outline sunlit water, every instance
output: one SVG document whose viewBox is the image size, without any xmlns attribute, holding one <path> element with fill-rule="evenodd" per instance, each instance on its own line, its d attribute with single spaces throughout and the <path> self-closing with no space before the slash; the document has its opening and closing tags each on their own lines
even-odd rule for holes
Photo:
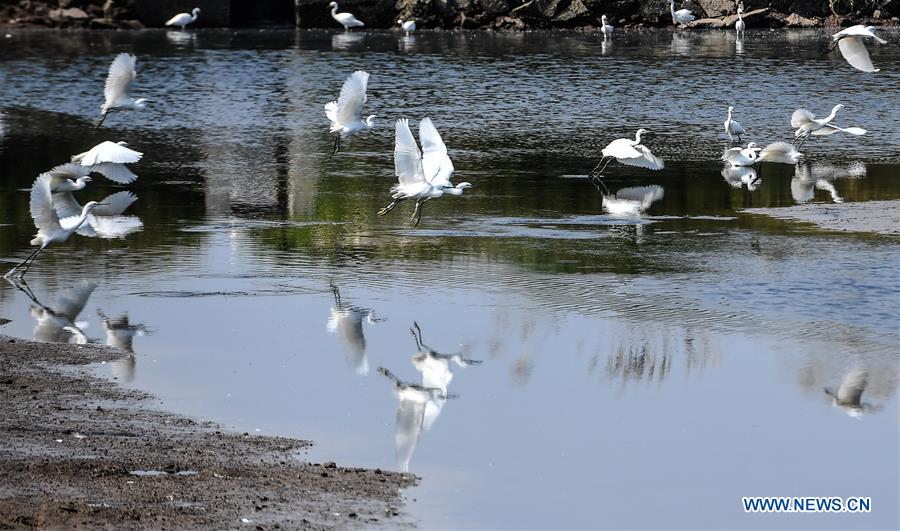
<svg viewBox="0 0 900 531">
<path fill-rule="evenodd" d="M 74 239 L 47 251 L 28 274 L 35 301 L 6 283 L 0 287 L 0 317 L 11 319 L 2 332 L 41 340 L 109 342 L 132 354 L 96 371 L 155 394 L 167 409 L 221 422 L 240 431 L 310 438 L 316 442 L 307 459 L 412 471 L 424 479 L 407 497 L 424 527 L 535 528 L 611 527 L 896 528 L 898 524 L 898 249 L 896 238 L 832 233 L 740 213 L 743 207 L 900 198 L 900 48 L 880 45 L 871 54 L 882 72 L 872 76 L 852 70 L 839 56 L 820 57 L 826 38 L 819 32 L 751 32 L 738 44 L 731 33 L 621 33 L 611 41 L 575 33 L 421 33 L 408 37 L 387 33 L 151 32 L 17 33 L 0 41 L 0 205 L 0 252 L 9 266 L 25 257 L 32 232 L 26 193 L 36 175 L 103 139 L 124 140 L 145 154 L 133 186 L 143 229 L 122 240 Z M 418 228 L 408 226 L 409 204 L 380 219 L 375 212 L 389 202 L 394 118 L 432 116 L 447 143 L 460 179 L 475 184 L 463 197 L 429 202 Z M 838 102 L 846 106 L 835 123 L 870 129 L 865 137 L 813 138 L 803 148 L 821 178 L 802 180 L 789 165 L 763 165 L 753 175 L 724 173 L 718 160 L 726 146 L 722 123 L 729 103 L 756 143 L 790 139 L 789 114 L 801 105 L 824 115 Z M 628 186 L 659 184 L 665 192 L 641 218 L 605 215 L 600 192 L 584 180 L 606 141 L 650 128 L 646 143 L 667 162 L 661 173 L 612 165 L 605 183 L 613 192 Z M 359 67 L 372 73 L 367 111 L 379 115 L 379 128 L 349 139 L 334 160 L 321 105 L 335 97 L 345 76 Z M 135 94 L 152 100 L 145 112 L 112 115 L 102 130 L 94 131 L 107 64 L 121 50 L 139 55 Z M 872 496 L 870 514 L 744 515 L 740 496 Z M 98 177 L 78 199 L 98 199 L 120 189 Z M 838 407 L 824 389 L 838 390 L 862 391 L 860 402 Z M 73 319 L 54 317 L 60 298 L 84 300 Z M 417 322 L 425 345 L 419 349 L 410 329 Z M 398 389 L 378 368 L 407 383 Z"/>
</svg>

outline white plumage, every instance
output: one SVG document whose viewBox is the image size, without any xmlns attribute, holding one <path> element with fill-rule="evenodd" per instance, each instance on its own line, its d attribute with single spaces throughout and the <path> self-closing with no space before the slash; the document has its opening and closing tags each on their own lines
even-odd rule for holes
<svg viewBox="0 0 900 531">
<path fill-rule="evenodd" d="M 735 23 L 735 28 L 737 33 L 743 33 L 745 29 L 745 23 L 742 17 L 743 7 L 739 6 L 737 10 L 738 19 Z"/>
<path fill-rule="evenodd" d="M 338 152 L 341 138 L 351 135 L 359 131 L 373 128 L 376 115 L 370 115 L 364 120 L 360 119 L 363 106 L 367 100 L 367 83 L 370 75 L 361 69 L 352 73 L 345 81 L 341 89 L 338 100 L 325 104 L 325 114 L 331 123 L 330 132 L 337 134 L 332 156 Z"/>
<path fill-rule="evenodd" d="M 721 158 L 721 159 L 729 164 L 733 167 L 744 166 L 751 166 L 758 160 L 758 154 L 762 149 L 757 148 L 755 142 L 751 142 L 747 144 L 746 148 L 737 147 L 726 150 Z"/>
<path fill-rule="evenodd" d="M 108 113 L 115 110 L 135 110 L 144 108 L 147 100 L 143 98 L 134 99 L 127 94 L 132 82 L 136 76 L 136 56 L 121 52 L 114 60 L 110 66 L 104 89 L 105 102 L 101 107 L 101 118 L 96 127 L 102 125 Z"/>
<path fill-rule="evenodd" d="M 614 32 L 614 27 L 607 22 L 607 17 L 604 13 L 601 18 L 601 33 L 605 35 L 610 35 Z"/>
<path fill-rule="evenodd" d="M 118 238 L 123 238 L 131 233 L 141 229 L 143 225 L 139 217 L 122 215 L 138 197 L 128 191 L 122 191 L 108 196 L 101 201 L 102 205 L 95 208 L 88 216 L 85 222 L 76 228 L 76 232 L 80 235 L 88 237 L 98 237 L 107 239 Z M 73 227 L 78 221 L 82 207 L 70 192 L 55 192 L 53 196 L 53 206 L 60 220 L 60 224 L 65 230 Z"/>
<path fill-rule="evenodd" d="M 125 142 L 118 142 L 104 141 L 85 152 L 72 157 L 72 162 L 79 164 L 90 172 L 97 171 L 116 183 L 123 184 L 128 184 L 137 179 L 137 175 L 127 168 L 124 164 L 135 163 L 141 160 L 143 154 L 127 147 Z"/>
<path fill-rule="evenodd" d="M 729 105 L 726 119 L 724 123 L 725 130 L 728 135 L 730 140 L 734 142 L 734 136 L 738 136 L 738 142 L 741 142 L 741 135 L 746 133 L 746 131 L 740 123 L 732 119 L 733 107 Z"/>
<path fill-rule="evenodd" d="M 51 177 L 51 191 L 56 192 L 69 192 L 81 190 L 92 180 L 89 176 L 90 169 L 75 163 L 66 163 L 55 167 L 48 172 Z"/>
<path fill-rule="evenodd" d="M 603 158 L 614 158 L 620 163 L 627 165 L 655 170 L 660 170 L 664 168 L 664 163 L 662 159 L 653 155 L 650 149 L 641 144 L 641 135 L 650 132 L 644 129 L 640 129 L 636 132 L 634 140 L 623 138 L 617 139 L 611 142 L 605 147 L 601 151 Z"/>
<path fill-rule="evenodd" d="M 673 25 L 677 23 L 683 27 L 694 20 L 695 18 L 691 10 L 686 9 L 674 10 L 675 4 L 674 0 L 670 0 L 670 10 L 673 21 Z"/>
<path fill-rule="evenodd" d="M 338 5 L 336 2 L 332 2 L 327 5 L 331 8 L 331 17 L 335 20 L 347 30 L 352 27 L 360 27 L 364 26 L 364 23 L 356 18 L 352 13 L 337 13 Z"/>
<path fill-rule="evenodd" d="M 816 119 L 814 114 L 806 109 L 799 109 L 795 110 L 791 117 L 791 126 L 795 128 L 795 142 L 802 137 L 801 146 L 810 135 L 817 136 L 827 136 L 839 132 L 843 132 L 857 136 L 867 134 L 866 130 L 858 127 L 842 128 L 835 126 L 830 123 L 836 116 L 837 112 L 844 107 L 842 104 L 836 104 L 830 113 L 826 118 Z"/>
<path fill-rule="evenodd" d="M 397 21 L 402 30 L 408 34 L 416 30 L 416 20 L 409 20 L 405 21 L 401 19 Z"/>
<path fill-rule="evenodd" d="M 186 13 L 180 13 L 174 16 L 165 23 L 166 26 L 180 26 L 182 31 L 186 26 L 196 21 L 201 11 L 200 8 L 194 8 L 190 14 Z"/>
<path fill-rule="evenodd" d="M 663 186 L 655 185 L 648 186 L 632 187 L 620 189 L 614 194 L 608 195 L 604 195 L 602 201 L 602 207 L 604 211 L 613 216 L 641 216 L 654 202 L 663 198 L 664 194 Z"/>
<path fill-rule="evenodd" d="M 759 152 L 757 162 L 769 162 L 791 164 L 796 164 L 802 159 L 803 155 L 796 149 L 794 145 L 784 142 L 775 142 L 768 145 Z"/>
<path fill-rule="evenodd" d="M 887 41 L 876 36 L 874 33 L 875 27 L 869 26 L 856 25 L 847 28 L 831 36 L 833 41 L 846 61 L 855 68 L 862 71 L 872 73 L 880 71 L 874 67 L 864 42 L 865 37 L 874 39 L 881 44 L 886 44 Z"/>
</svg>

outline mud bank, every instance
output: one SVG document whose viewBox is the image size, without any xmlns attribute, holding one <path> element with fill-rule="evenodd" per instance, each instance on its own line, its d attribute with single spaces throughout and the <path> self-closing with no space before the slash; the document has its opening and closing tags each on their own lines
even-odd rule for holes
<svg viewBox="0 0 900 531">
<path fill-rule="evenodd" d="M 216 425 L 150 409 L 151 396 L 127 390 L 91 375 L 85 364 L 120 359 L 122 354 L 101 346 L 36 343 L 0 335 L 0 527 L 87 528 L 253 529 L 412 528 L 412 519 L 401 513 L 400 489 L 415 484 L 414 476 L 366 469 L 337 467 L 334 463 L 303 463 L 297 456 L 312 443 L 306 441 L 223 432 Z"/>
<path fill-rule="evenodd" d="M 790 207 L 772 208 L 754 208 L 742 210 L 744 213 L 765 215 L 778 219 L 788 220 L 812 223 L 823 229 L 836 231 L 857 232 L 865 232 L 889 235 L 900 235 L 900 199 L 890 201 L 872 201 L 852 203 L 824 204 L 807 204 Z"/>
</svg>

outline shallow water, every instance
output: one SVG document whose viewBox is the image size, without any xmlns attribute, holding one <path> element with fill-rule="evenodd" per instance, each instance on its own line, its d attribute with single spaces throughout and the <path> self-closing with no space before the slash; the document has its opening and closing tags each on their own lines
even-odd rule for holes
<svg viewBox="0 0 900 531">
<path fill-rule="evenodd" d="M 45 340 L 110 342 L 133 354 L 96 371 L 159 396 L 162 407 L 223 422 L 237 430 L 309 438 L 317 442 L 308 459 L 413 471 L 424 480 L 408 493 L 409 507 L 427 528 L 745 527 L 888 528 L 898 525 L 898 249 L 895 238 L 829 233 L 739 212 L 742 207 L 900 198 L 900 109 L 900 48 L 881 45 L 872 52 L 878 75 L 856 73 L 837 56 L 822 58 L 824 33 L 751 31 L 739 46 L 731 33 L 622 33 L 610 41 L 580 33 L 421 33 L 409 38 L 393 34 L 272 31 L 20 32 L 0 41 L 0 206 L 0 255 L 10 264 L 25 257 L 32 232 L 26 191 L 37 174 L 102 140 L 124 140 L 145 154 L 133 185 L 143 229 L 122 240 L 74 239 L 43 254 L 28 275 L 35 302 L 8 284 L 0 285 L 0 317 L 11 319 L 2 332 Z M 429 202 L 419 228 L 408 226 L 409 204 L 380 219 L 375 212 L 389 202 L 394 118 L 432 116 L 450 150 L 460 180 L 475 184 L 463 197 Z M 789 114 L 800 105 L 825 115 L 836 102 L 845 104 L 837 124 L 869 128 L 867 136 L 814 138 L 803 148 L 820 181 L 802 180 L 789 165 L 762 165 L 754 176 L 724 173 L 718 160 L 727 143 L 720 126 L 729 103 L 758 144 L 790 139 Z M 641 218 L 604 214 L 602 194 L 583 179 L 605 143 L 640 127 L 653 131 L 644 142 L 667 162 L 661 173 L 612 165 L 605 180 L 609 189 L 659 184 L 665 192 Z M 368 112 L 379 115 L 378 129 L 350 138 L 334 160 L 321 104 L 335 97 L 345 76 L 358 67 L 372 72 Z M 144 112 L 112 115 L 102 130 L 93 131 L 107 62 L 121 50 L 139 54 L 136 94 L 153 100 Z M 872 496 L 871 514 L 744 515 L 740 496 Z M 861 409 L 837 408 L 823 389 L 841 387 L 863 389 Z M 76 292 L 87 299 L 71 323 L 47 313 Z M 98 177 L 78 199 L 98 199 L 121 189 Z M 406 388 L 397 396 L 381 366 L 403 381 L 442 390 L 438 393 Z M 418 348 L 410 329 L 417 322 L 426 345 L 449 358 Z"/>
</svg>

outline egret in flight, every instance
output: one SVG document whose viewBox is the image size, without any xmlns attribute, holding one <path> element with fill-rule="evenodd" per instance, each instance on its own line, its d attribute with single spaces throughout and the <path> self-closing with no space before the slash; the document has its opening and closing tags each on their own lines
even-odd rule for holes
<svg viewBox="0 0 900 531">
<path fill-rule="evenodd" d="M 601 18 L 601 33 L 605 36 L 611 35 L 614 31 L 614 27 L 607 22 L 607 17 L 604 13 Z"/>
<path fill-rule="evenodd" d="M 364 26 L 364 23 L 356 18 L 352 13 L 337 13 L 338 5 L 336 2 L 332 2 L 327 5 L 331 8 L 331 15 L 333 19 L 343 26 L 347 30 L 352 27 L 360 27 Z"/>
<path fill-rule="evenodd" d="M 720 160 L 727 162 L 731 167 L 749 166 L 753 165 L 757 160 L 761 148 L 757 148 L 755 142 L 749 142 L 746 148 L 737 147 L 726 150 Z"/>
<path fill-rule="evenodd" d="M 102 201 L 103 206 L 96 207 L 88 216 L 86 221 L 76 228 L 76 232 L 80 235 L 88 237 L 98 237 L 107 239 L 118 238 L 123 238 L 131 233 L 141 229 L 143 225 L 139 217 L 122 215 L 129 206 L 137 200 L 137 196 L 127 191 L 123 191 L 106 196 Z M 74 197 L 71 192 L 54 192 L 52 197 L 54 209 L 58 215 L 60 224 L 63 229 L 68 229 L 78 223 L 80 214 L 83 208 Z"/>
<path fill-rule="evenodd" d="M 408 35 L 416 30 L 416 20 L 409 20 L 405 21 L 401 19 L 397 21 L 403 31 Z"/>
<path fill-rule="evenodd" d="M 201 11 L 200 8 L 194 8 L 190 14 L 186 13 L 180 13 L 174 16 L 165 23 L 165 26 L 180 26 L 182 32 L 186 26 L 196 21 Z"/>
<path fill-rule="evenodd" d="M 804 155 L 798 151 L 794 145 L 786 142 L 775 142 L 768 145 L 759 152 L 757 162 L 771 162 L 789 164 L 795 165 L 799 163 Z"/>
<path fill-rule="evenodd" d="M 615 159 L 622 164 L 654 170 L 660 170 L 664 168 L 663 160 L 653 155 L 650 149 L 641 144 L 641 136 L 649 131 L 645 129 L 639 129 L 636 133 L 634 140 L 624 138 L 616 139 L 603 148 L 601 152 L 603 156 L 598 164 L 589 174 L 589 179 L 596 182 L 600 178 L 611 160 Z"/>
<path fill-rule="evenodd" d="M 738 142 L 742 142 L 741 135 L 746 133 L 746 131 L 740 123 L 732 119 L 733 107 L 729 105 L 726 119 L 724 123 L 725 130 L 729 137 L 730 141 L 734 142 L 733 136 L 738 136 Z"/>
<path fill-rule="evenodd" d="M 74 163 L 66 163 L 55 167 L 48 172 L 51 177 L 51 191 L 56 192 L 69 192 L 82 190 L 92 180 L 89 176 L 90 172 L 90 168 Z"/>
<path fill-rule="evenodd" d="M 125 142 L 118 142 L 104 141 L 86 152 L 75 155 L 71 158 L 72 162 L 76 163 L 90 172 L 97 171 L 109 179 L 119 184 L 128 184 L 137 179 L 137 175 L 130 171 L 124 164 L 135 163 L 141 160 L 143 154 L 127 147 Z M 70 169 L 70 165 L 63 165 L 53 169 L 51 173 L 62 168 Z M 70 171 L 85 171 L 77 168 Z"/>
<path fill-rule="evenodd" d="M 430 119 L 426 117 L 420 122 L 419 135 L 422 146 L 421 153 L 413 136 L 407 119 L 398 119 L 395 128 L 395 147 L 394 151 L 395 173 L 399 182 L 391 188 L 393 201 L 386 207 L 379 211 L 377 215 L 385 215 L 404 199 L 416 199 L 415 209 L 411 221 L 417 226 L 421 217 L 422 205 L 427 200 L 440 197 L 444 194 L 460 196 L 466 188 L 472 187 L 470 183 L 463 182 L 453 186 L 450 179 L 455 169 L 447 153 L 447 149 L 438 132 Z"/>
<path fill-rule="evenodd" d="M 33 220 L 38 232 L 29 244 L 39 247 L 23 261 L 6 273 L 5 278 L 10 278 L 21 267 L 25 265 L 25 269 L 18 275 L 22 279 L 40 252 L 50 244 L 56 242 L 63 243 L 85 222 L 93 210 L 104 205 L 98 202 L 91 201 L 84 205 L 79 216 L 69 228 L 63 228 L 53 205 L 51 186 L 52 178 L 49 174 L 43 173 L 35 181 L 31 190 L 30 209 Z"/>
<path fill-rule="evenodd" d="M 882 44 L 887 44 L 887 41 L 876 36 L 874 33 L 875 28 L 871 26 L 854 25 L 840 31 L 832 36 L 833 42 L 827 53 L 830 53 L 836 46 L 844 58 L 850 65 L 859 70 L 871 73 L 880 71 L 874 67 L 864 42 L 864 38 L 871 38 Z"/>
<path fill-rule="evenodd" d="M 825 393 L 831 397 L 833 406 L 842 409 L 849 416 L 858 418 L 865 413 L 869 413 L 876 411 L 880 408 L 862 402 L 862 396 L 868 384 L 868 373 L 864 370 L 856 368 L 849 371 L 843 378 L 837 390 L 829 388 L 824 389 Z"/>
<path fill-rule="evenodd" d="M 841 104 L 836 104 L 828 116 L 820 119 L 816 119 L 814 114 L 808 110 L 803 108 L 795 110 L 791 117 L 791 126 L 795 128 L 795 143 L 802 138 L 798 148 L 803 144 L 810 135 L 817 136 L 827 136 L 839 132 L 843 132 L 858 136 L 866 134 L 866 130 L 858 127 L 842 128 L 829 124 L 835 118 L 838 111 L 845 107 Z"/>
<path fill-rule="evenodd" d="M 143 98 L 134 99 L 128 95 L 128 90 L 136 75 L 136 56 L 121 52 L 114 60 L 110 66 L 104 90 L 105 101 L 101 108 L 101 118 L 95 127 L 99 128 L 105 120 L 108 113 L 117 110 L 136 110 L 144 108 L 147 100 Z"/>
<path fill-rule="evenodd" d="M 677 23 L 681 25 L 682 28 L 686 26 L 688 23 L 692 22 L 695 18 L 691 10 L 685 9 L 681 9 L 677 11 L 674 9 L 675 5 L 674 0 L 670 0 L 670 10 L 673 21 L 673 25 Z"/>
<path fill-rule="evenodd" d="M 743 6 L 738 6 L 737 11 L 738 19 L 735 23 L 735 28 L 737 33 L 743 33 L 745 29 L 746 25 L 742 17 L 743 10 Z"/>
<path fill-rule="evenodd" d="M 336 135 L 332 157 L 339 151 L 342 137 L 349 136 L 359 131 L 373 128 L 376 115 L 369 115 L 364 122 L 361 115 L 363 105 L 367 100 L 366 92 L 369 76 L 367 72 L 359 70 L 348 76 L 343 85 L 338 100 L 330 102 L 325 105 L 325 115 L 331 121 L 330 131 Z"/>
</svg>

